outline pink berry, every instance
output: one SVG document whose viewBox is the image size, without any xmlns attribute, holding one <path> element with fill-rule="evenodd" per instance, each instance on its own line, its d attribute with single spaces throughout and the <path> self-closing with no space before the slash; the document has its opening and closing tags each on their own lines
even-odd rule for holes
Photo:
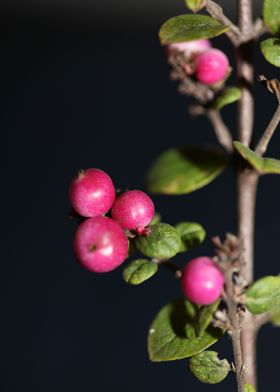
<svg viewBox="0 0 280 392">
<path fill-rule="evenodd" d="M 215 49 L 211 49 L 204 52 L 197 56 L 196 61 L 196 76 L 197 80 L 204 84 L 211 85 L 223 81 L 226 77 L 229 71 L 229 62 L 227 57 L 221 50 Z"/>
<path fill-rule="evenodd" d="M 211 44 L 209 40 L 205 39 L 190 41 L 185 42 L 175 43 L 168 45 L 168 53 L 169 55 L 173 53 L 175 49 L 177 51 L 178 51 L 182 53 L 186 56 L 187 60 L 194 56 L 204 52 L 205 51 L 211 48 Z"/>
<path fill-rule="evenodd" d="M 100 216 L 98 217 L 90 218 L 81 223 L 77 229 L 74 240 L 74 252 L 80 264 L 90 271 L 99 273 L 108 272 L 118 267 L 128 256 L 128 241 L 120 225 L 110 218 Z"/>
<path fill-rule="evenodd" d="M 199 257 L 190 261 L 184 268 L 182 277 L 181 281 L 182 289 L 186 297 L 192 302 L 198 305 L 208 305 L 216 301 L 220 296 L 222 292 L 224 283 L 224 277 L 222 273 L 212 260 L 211 258 L 207 257 Z"/>
<path fill-rule="evenodd" d="M 101 215 L 107 212 L 111 207 L 115 199 L 115 190 L 114 185 L 110 177 L 102 170 L 94 168 L 90 168 L 79 172 L 78 176 L 73 179 L 69 188 L 69 195 L 71 204 L 75 211 L 85 217 L 93 217 Z"/>
<path fill-rule="evenodd" d="M 124 193 L 117 198 L 111 210 L 113 219 L 117 220 L 124 228 L 132 230 L 145 227 L 145 226 L 149 225 L 153 218 L 154 214 L 154 205 L 152 201 L 149 196 L 145 193 L 139 190 L 132 190 Z"/>
</svg>

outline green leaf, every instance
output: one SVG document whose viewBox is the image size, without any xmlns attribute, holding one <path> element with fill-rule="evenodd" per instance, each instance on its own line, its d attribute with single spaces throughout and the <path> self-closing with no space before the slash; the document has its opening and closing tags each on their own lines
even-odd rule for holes
<svg viewBox="0 0 280 392">
<path fill-rule="evenodd" d="M 280 327 L 280 308 L 277 308 L 271 312 L 271 318 L 270 320 L 273 325 L 277 327 Z"/>
<path fill-rule="evenodd" d="M 200 244 L 204 241 L 206 234 L 206 233 L 204 229 L 200 224 L 193 222 L 180 222 L 182 223 L 178 223 L 175 227 L 179 234 L 181 238 L 181 245 L 180 252 L 184 252 L 189 250 L 194 247 Z"/>
<path fill-rule="evenodd" d="M 280 39 L 278 38 L 270 38 L 265 40 L 260 43 L 260 48 L 263 55 L 268 62 L 277 67 L 280 67 Z"/>
<path fill-rule="evenodd" d="M 261 174 L 280 174 L 280 161 L 276 159 L 270 158 L 263 158 L 258 155 L 250 149 L 241 143 L 237 141 L 236 141 L 234 142 L 233 143 L 235 148 L 242 157 L 254 168 Z"/>
<path fill-rule="evenodd" d="M 128 283 L 133 285 L 137 285 L 142 283 L 147 280 L 151 277 L 156 274 L 158 268 L 157 264 L 149 260 L 145 259 L 139 259 L 132 261 L 123 271 L 123 279 Z"/>
<path fill-rule="evenodd" d="M 245 392 L 256 392 L 255 387 L 250 384 L 245 384 Z"/>
<path fill-rule="evenodd" d="M 235 102 L 239 100 L 241 96 L 241 90 L 237 87 L 227 87 L 216 97 L 211 106 L 212 108 L 216 110 L 220 110 L 225 106 Z"/>
<path fill-rule="evenodd" d="M 205 0 L 185 0 L 186 6 L 191 10 L 194 12 L 198 12 L 201 8 L 203 8 L 205 4 Z"/>
<path fill-rule="evenodd" d="M 161 222 L 161 215 L 159 213 L 155 213 L 155 214 L 150 224 L 151 226 Z"/>
<path fill-rule="evenodd" d="M 196 331 L 197 329 L 197 336 L 201 336 L 210 324 L 212 322 L 213 316 L 216 311 L 218 308 L 220 303 L 220 299 L 210 305 L 201 307 L 199 311 L 198 321 Z"/>
<path fill-rule="evenodd" d="M 223 170 L 227 164 L 227 160 L 224 154 L 218 149 L 209 149 L 195 147 L 191 148 L 181 149 L 176 148 L 170 149 L 161 154 L 154 163 L 147 177 L 147 183 L 148 189 L 152 192 L 157 193 L 177 195 L 180 194 L 188 194 L 208 184 L 216 178 Z"/>
<path fill-rule="evenodd" d="M 204 350 L 213 344 L 222 336 L 223 332 L 219 329 L 209 326 L 201 336 L 197 337 L 195 333 L 195 329 L 197 317 L 198 307 L 185 300 L 181 299 L 172 302 L 163 307 L 157 315 L 152 324 L 149 331 L 148 342 L 148 348 L 150 360 L 154 362 L 169 361 L 186 358 L 194 355 Z"/>
<path fill-rule="evenodd" d="M 163 223 L 159 223 L 150 227 L 151 233 L 147 236 L 140 236 L 135 239 L 135 244 L 138 250 L 146 256 L 153 258 L 160 259 L 168 259 L 173 257 L 179 252 L 181 245 L 181 239 L 176 229 L 168 224 Z"/>
<path fill-rule="evenodd" d="M 260 314 L 265 312 L 270 311 L 280 306 L 280 276 L 267 276 L 262 278 L 257 281 L 251 286 L 246 290 L 246 299 L 245 304 L 247 308 L 251 313 L 256 314 Z"/>
<path fill-rule="evenodd" d="M 277 0 L 264 0 L 263 5 L 263 13 L 264 21 L 266 25 L 271 32 L 275 34 L 280 34 L 280 2 Z"/>
<path fill-rule="evenodd" d="M 204 383 L 212 384 L 216 384 L 224 380 L 227 376 L 230 370 L 230 366 L 229 362 L 225 359 L 221 360 L 218 357 L 218 353 L 214 351 L 204 351 L 200 353 L 193 356 L 190 361 L 190 369 L 194 376 Z"/>
<path fill-rule="evenodd" d="M 186 14 L 173 17 L 165 22 L 162 26 L 159 33 L 161 44 L 167 44 L 179 42 L 190 41 L 200 39 L 212 38 L 221 34 L 228 30 L 228 27 L 224 25 L 215 19 L 209 16 L 203 15 Z"/>
</svg>

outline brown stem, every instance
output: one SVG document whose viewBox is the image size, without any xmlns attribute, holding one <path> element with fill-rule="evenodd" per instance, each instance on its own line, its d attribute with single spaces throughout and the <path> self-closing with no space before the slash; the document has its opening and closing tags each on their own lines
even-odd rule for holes
<svg viewBox="0 0 280 392">
<path fill-rule="evenodd" d="M 266 152 L 269 143 L 280 121 L 280 104 L 279 104 L 272 118 L 263 135 L 258 143 L 256 147 L 255 152 L 261 156 Z"/>
<path fill-rule="evenodd" d="M 241 31 L 242 43 L 236 50 L 238 82 L 241 90 L 241 98 L 238 105 L 238 126 L 239 140 L 248 147 L 250 143 L 253 129 L 254 111 L 254 102 L 252 93 L 253 79 L 253 40 L 254 36 L 252 11 L 253 13 L 252 0 L 238 0 L 238 23 Z M 237 169 L 238 198 L 237 203 L 238 217 L 238 235 L 244 246 L 244 264 L 242 268 L 242 274 L 249 283 L 253 280 L 254 263 L 253 259 L 254 239 L 254 217 L 256 194 L 258 179 L 258 175 L 252 170 L 247 168 L 240 164 Z M 246 382 L 256 386 L 256 330 L 253 317 L 247 312 L 243 321 L 241 333 L 241 343 L 243 364 L 247 370 L 245 374 Z"/>
<path fill-rule="evenodd" d="M 205 6 L 206 9 L 209 14 L 216 19 L 220 21 L 224 25 L 229 27 L 229 30 L 225 33 L 229 38 L 235 46 L 238 45 L 240 38 L 240 31 L 238 27 L 229 19 L 224 14 L 222 8 L 212 0 L 207 0 Z"/>
<path fill-rule="evenodd" d="M 209 119 L 213 126 L 214 131 L 220 144 L 224 147 L 227 152 L 232 153 L 233 149 L 232 138 L 231 134 L 224 122 L 219 111 L 210 109 L 206 112 L 207 116 Z"/>
</svg>

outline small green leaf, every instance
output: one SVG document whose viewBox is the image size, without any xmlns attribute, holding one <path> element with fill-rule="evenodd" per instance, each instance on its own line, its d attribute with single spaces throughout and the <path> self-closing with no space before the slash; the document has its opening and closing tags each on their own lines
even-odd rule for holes
<svg viewBox="0 0 280 392">
<path fill-rule="evenodd" d="M 277 67 L 280 67 L 280 39 L 278 38 L 270 38 L 265 40 L 260 43 L 260 48 L 263 55 L 268 62 Z"/>
<path fill-rule="evenodd" d="M 147 183 L 148 189 L 152 192 L 157 193 L 177 195 L 180 194 L 188 194 L 208 184 L 216 178 L 223 170 L 227 163 L 227 159 L 223 153 L 218 149 L 193 148 L 181 149 L 172 148 L 166 151 L 155 161 L 147 177 Z"/>
<path fill-rule="evenodd" d="M 135 239 L 135 244 L 138 250 L 146 256 L 153 258 L 160 259 L 168 259 L 173 257 L 179 252 L 181 245 L 181 239 L 176 229 L 168 224 L 162 223 L 158 223 L 158 224 L 151 226 L 151 233 L 147 236 L 140 236 Z"/>
<path fill-rule="evenodd" d="M 161 215 L 159 213 L 155 213 L 155 214 L 150 224 L 151 226 L 161 222 Z"/>
<path fill-rule="evenodd" d="M 245 392 L 256 392 L 255 387 L 250 384 L 245 384 Z"/>
<path fill-rule="evenodd" d="M 132 261 L 123 271 L 123 279 L 128 283 L 133 285 L 137 285 L 142 283 L 147 280 L 151 277 L 157 272 L 158 268 L 157 264 L 152 262 L 152 261 L 145 259 L 139 259 Z"/>
<path fill-rule="evenodd" d="M 212 108 L 216 110 L 220 110 L 225 106 L 235 102 L 239 100 L 241 96 L 241 90 L 237 87 L 227 87 L 216 97 L 211 106 Z"/>
<path fill-rule="evenodd" d="M 180 222 L 182 223 L 178 223 L 175 227 L 179 234 L 181 238 L 182 243 L 181 244 L 180 252 L 184 252 L 200 244 L 204 241 L 206 234 L 205 230 L 204 229 L 200 224 L 193 222 Z"/>
<path fill-rule="evenodd" d="M 260 314 L 265 312 L 270 311 L 280 306 L 280 276 L 267 276 L 260 279 L 247 289 L 246 294 L 246 299 L 245 304 L 249 311 L 254 314 Z"/>
<path fill-rule="evenodd" d="M 152 324 L 149 331 L 148 342 L 148 348 L 150 360 L 154 362 L 169 361 L 186 358 L 194 355 L 204 350 L 216 342 L 222 336 L 223 332 L 219 329 L 209 326 L 201 336 L 197 337 L 195 333 L 195 329 L 197 317 L 198 307 L 185 300 L 181 299 L 172 302 L 163 307 L 157 315 Z"/>
<path fill-rule="evenodd" d="M 277 0 L 264 0 L 263 5 L 263 13 L 264 21 L 266 25 L 271 32 L 275 34 L 280 34 L 280 2 Z"/>
<path fill-rule="evenodd" d="M 198 12 L 201 8 L 203 8 L 205 4 L 205 0 L 185 0 L 186 6 L 191 10 L 194 12 Z"/>
<path fill-rule="evenodd" d="M 254 168 L 261 174 L 280 174 L 280 160 L 275 159 L 271 158 L 263 158 L 258 155 L 253 151 L 241 143 L 237 141 L 236 141 L 234 142 L 233 143 L 235 148 L 242 157 Z"/>
<path fill-rule="evenodd" d="M 163 45 L 172 43 L 196 40 L 201 39 L 211 38 L 219 35 L 223 33 L 228 30 L 228 27 L 224 25 L 215 19 L 209 16 L 205 15 L 184 14 L 179 16 L 173 17 L 165 22 L 162 26 L 159 33 L 160 40 Z"/>
<path fill-rule="evenodd" d="M 196 331 L 197 329 L 197 336 L 201 336 L 210 324 L 212 322 L 213 316 L 216 311 L 218 308 L 220 303 L 220 299 L 210 305 L 201 307 L 199 311 L 198 321 Z"/>
<path fill-rule="evenodd" d="M 190 369 L 194 376 L 204 383 L 212 384 L 216 384 L 224 380 L 227 376 L 230 370 L 230 366 L 229 362 L 225 359 L 221 360 L 218 357 L 218 353 L 213 351 L 204 351 L 200 353 L 193 356 L 190 361 Z"/>
</svg>

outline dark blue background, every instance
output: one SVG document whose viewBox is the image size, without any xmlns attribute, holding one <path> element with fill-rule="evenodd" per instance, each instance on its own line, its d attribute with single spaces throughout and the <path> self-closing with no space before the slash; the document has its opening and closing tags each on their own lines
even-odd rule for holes
<svg viewBox="0 0 280 392">
<path fill-rule="evenodd" d="M 235 391 L 233 374 L 219 386 L 200 385 L 187 371 L 187 361 L 158 364 L 149 363 L 146 350 L 146 336 L 149 325 L 159 308 L 171 299 L 181 295 L 178 283 L 163 270 L 152 280 L 140 287 L 127 287 L 121 278 L 121 268 L 112 273 L 100 276 L 85 271 L 74 260 L 71 245 L 75 224 L 67 218 L 69 208 L 67 189 L 70 180 L 79 168 L 99 167 L 110 173 L 116 185 L 123 188 L 143 187 L 143 178 L 154 157 L 168 147 L 215 141 L 210 125 L 205 119 L 190 120 L 187 113 L 188 100 L 176 93 L 176 84 L 169 81 L 164 52 L 157 41 L 157 29 L 164 19 L 161 14 L 148 15 L 149 22 L 129 23 L 124 10 L 122 22 L 106 17 L 106 12 L 95 14 L 92 23 L 90 15 L 59 13 L 38 11 L 36 7 L 12 7 L 8 3 L 1 8 L 0 74 L 1 92 L 1 216 L 2 232 L 0 288 L 1 294 L 1 323 L 0 348 L 1 368 L 0 385 L 3 392 L 32 391 L 108 391 L 115 390 L 139 392 L 145 390 Z M 212 254 L 211 236 L 235 230 L 235 188 L 233 174 L 229 170 L 209 186 L 190 195 L 178 197 L 153 197 L 157 207 L 167 222 L 174 223 L 181 220 L 197 220 L 205 226 L 208 236 L 202 248 L 178 258 L 180 264 L 197 254 Z M 268 176 L 261 179 L 258 197 L 256 243 L 256 275 L 279 273 L 279 208 L 280 182 L 278 176 Z M 280 338 L 279 330 L 267 326 L 261 332 L 258 345 L 260 391 L 273 391 L 278 381 L 277 346 Z M 275 99 L 259 85 L 255 89 L 257 99 L 256 134 L 260 134 L 276 106 Z M 256 58 L 256 72 L 272 77 L 279 75 L 278 70 L 266 64 L 259 54 Z M 221 354 L 231 359 L 230 340 L 226 337 L 216 346 Z M 275 134 L 268 155 L 279 157 L 280 134 Z M 225 37 L 214 39 L 215 46 L 225 48 L 233 63 L 233 55 Z M 224 110 L 225 117 L 235 134 L 234 108 Z M 167 17 L 175 13 L 173 5 L 164 9 Z"/>
</svg>

